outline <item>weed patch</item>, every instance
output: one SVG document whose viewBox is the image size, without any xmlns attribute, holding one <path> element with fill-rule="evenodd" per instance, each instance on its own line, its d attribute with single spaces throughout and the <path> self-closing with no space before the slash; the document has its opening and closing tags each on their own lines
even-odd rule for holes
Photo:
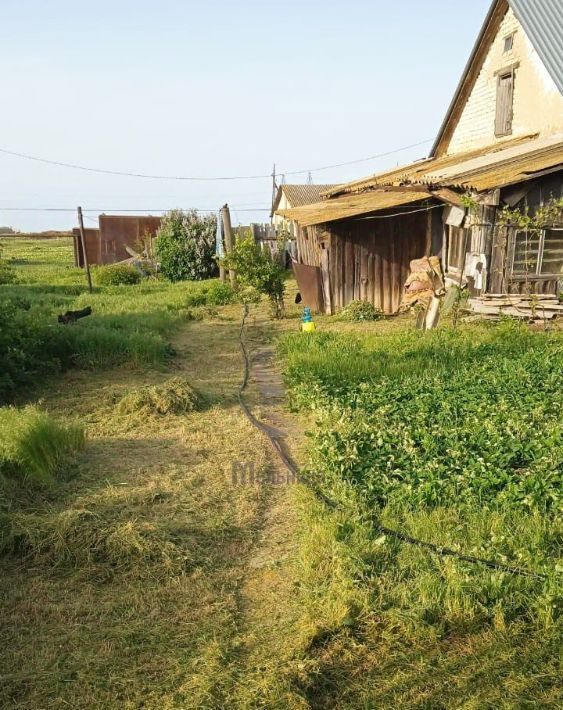
<svg viewBox="0 0 563 710">
<path fill-rule="evenodd" d="M 85 439 L 83 429 L 76 425 L 62 424 L 35 407 L 29 406 L 22 409 L 17 409 L 12 407 L 0 408 L 0 476 L 18 479 L 22 484 L 43 486 L 52 484 L 55 478 L 62 473 L 65 467 L 76 453 L 84 447 Z"/>
<path fill-rule="evenodd" d="M 313 707 L 460 707 L 474 697 L 484 706 L 553 702 L 557 662 L 554 652 L 560 632 L 560 534 L 557 518 L 561 503 L 563 460 L 563 426 L 560 415 L 563 380 L 563 341 L 558 333 L 534 333 L 519 325 L 504 323 L 499 326 L 444 329 L 429 333 L 399 332 L 380 337 L 326 333 L 287 335 L 279 344 L 292 408 L 313 421 L 307 474 L 325 494 L 342 505 L 338 512 L 328 512 L 309 501 L 302 513 L 309 536 L 303 541 L 300 598 L 311 641 L 301 659 L 311 670 L 295 679 L 295 687 Z M 519 577 L 430 552 L 379 533 L 374 521 L 417 538 L 468 554 L 543 573 L 545 580 Z M 523 636 L 535 652 L 522 663 L 519 651 Z M 499 658 L 499 670 L 490 668 L 491 657 Z M 533 659 L 544 658 L 541 673 Z M 467 681 L 459 684 L 460 668 Z M 464 648 L 473 648 L 468 661 Z"/>
</svg>

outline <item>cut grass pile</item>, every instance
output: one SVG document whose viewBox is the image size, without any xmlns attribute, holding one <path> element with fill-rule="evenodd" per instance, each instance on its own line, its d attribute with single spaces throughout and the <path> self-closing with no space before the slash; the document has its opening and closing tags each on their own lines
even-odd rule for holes
<svg viewBox="0 0 563 710">
<path fill-rule="evenodd" d="M 78 425 L 62 423 L 32 405 L 19 409 L 8 407 L 0 408 L 0 478 L 15 479 L 23 483 L 38 486 L 50 486 L 78 451 L 84 447 L 85 439 L 83 429 Z"/>
<path fill-rule="evenodd" d="M 342 505 L 340 512 L 329 513 L 305 493 L 301 602 L 315 631 L 303 660 L 314 669 L 297 683 L 313 707 L 462 707 L 478 698 L 474 707 L 550 706 L 559 698 L 557 648 L 560 643 L 561 579 L 559 516 L 563 467 L 563 424 L 560 417 L 563 386 L 563 340 L 560 334 L 534 333 L 510 323 L 494 327 L 472 327 L 421 334 L 415 331 L 379 336 L 344 336 L 335 332 L 287 336 L 280 344 L 292 406 L 314 421 L 307 473 L 324 493 Z M 438 555 L 379 533 L 374 521 L 422 540 L 546 575 L 544 579 L 522 577 Z M 521 657 L 523 639 L 533 651 Z M 498 668 L 490 669 L 493 656 L 498 658 Z"/>
<path fill-rule="evenodd" d="M 119 414 L 161 415 L 173 414 L 177 415 L 195 411 L 201 407 L 202 401 L 200 396 L 185 378 L 174 377 L 158 385 L 149 386 L 138 388 L 129 392 L 118 401 L 116 409 Z"/>
</svg>

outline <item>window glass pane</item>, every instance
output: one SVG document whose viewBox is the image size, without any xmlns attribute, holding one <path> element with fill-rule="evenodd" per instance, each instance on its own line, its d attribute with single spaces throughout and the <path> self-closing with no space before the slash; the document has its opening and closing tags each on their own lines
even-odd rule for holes
<svg viewBox="0 0 563 710">
<path fill-rule="evenodd" d="M 540 236 L 538 232 L 521 231 L 515 232 L 515 241 L 513 267 L 513 274 L 517 275 L 536 274 L 538 263 L 538 253 L 540 241 Z"/>
<path fill-rule="evenodd" d="M 541 274 L 563 274 L 563 231 L 555 230 L 546 230 L 542 263 L 541 270 Z"/>
</svg>

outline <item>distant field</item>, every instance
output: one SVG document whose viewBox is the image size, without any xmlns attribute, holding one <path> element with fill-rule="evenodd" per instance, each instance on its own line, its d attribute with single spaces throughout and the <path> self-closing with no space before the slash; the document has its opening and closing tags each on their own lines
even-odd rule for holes
<svg viewBox="0 0 563 710">
<path fill-rule="evenodd" d="M 37 232 L 19 232 L 12 234 L 0 234 L 0 239 L 6 238 L 23 239 L 49 239 L 65 237 L 72 237 L 72 231 L 68 230 L 47 230 L 49 231 Z"/>
<path fill-rule="evenodd" d="M 47 282 L 51 279 L 62 280 L 69 283 L 78 283 L 82 276 L 81 271 L 75 268 L 74 261 L 72 237 L 55 233 L 51 236 L 38 238 L 30 235 L 0 236 L 0 244 L 1 256 L 10 264 L 18 268 L 18 277 L 21 282 L 30 283 L 34 281 Z"/>
</svg>

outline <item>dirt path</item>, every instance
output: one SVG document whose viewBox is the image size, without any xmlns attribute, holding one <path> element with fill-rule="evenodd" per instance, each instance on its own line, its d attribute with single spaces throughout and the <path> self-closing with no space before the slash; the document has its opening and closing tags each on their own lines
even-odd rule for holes
<svg viewBox="0 0 563 710">
<path fill-rule="evenodd" d="M 268 468 L 267 495 L 260 529 L 257 533 L 254 546 L 246 563 L 239 590 L 240 634 L 240 650 L 237 660 L 237 678 L 241 681 L 235 684 L 233 702 L 239 707 L 301 707 L 290 690 L 279 676 L 279 664 L 287 661 L 293 653 L 298 634 L 299 611 L 294 602 L 298 540 L 296 536 L 297 514 L 291 476 L 279 459 L 264 434 L 260 433 L 263 445 L 267 448 Z M 287 452 L 291 451 L 297 432 L 285 409 L 285 392 L 281 375 L 276 367 L 274 347 L 264 343 L 259 329 L 250 327 L 247 332 L 250 367 L 249 384 L 244 396 L 254 415 L 267 426 L 270 434 L 279 441 Z"/>
</svg>

